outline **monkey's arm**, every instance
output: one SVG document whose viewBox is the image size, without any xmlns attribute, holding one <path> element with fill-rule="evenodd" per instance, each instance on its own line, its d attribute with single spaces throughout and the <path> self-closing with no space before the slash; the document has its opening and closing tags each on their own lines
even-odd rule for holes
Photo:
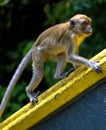
<svg viewBox="0 0 106 130">
<path fill-rule="evenodd" d="M 22 73 L 26 67 L 30 60 L 32 55 L 32 49 L 30 49 L 28 53 L 26 55 L 22 60 L 15 72 L 8 86 L 3 98 L 0 105 L 0 118 L 1 116 L 4 111 L 6 106 L 11 94 L 13 89 L 20 77 Z"/>
<path fill-rule="evenodd" d="M 101 73 L 102 71 L 100 67 L 97 63 L 98 62 L 93 61 L 89 61 L 89 60 L 84 58 L 80 56 L 74 55 L 76 54 L 72 54 L 68 57 L 68 61 L 72 63 L 80 65 L 83 64 L 87 66 L 92 68 L 92 69 L 98 73 Z"/>
<path fill-rule="evenodd" d="M 67 52 L 67 61 L 74 64 L 75 65 L 84 65 L 92 68 L 92 69 L 98 73 L 101 73 L 102 71 L 102 70 L 98 64 L 96 63 L 98 62 L 92 61 L 91 61 L 76 54 L 74 54 L 72 46 L 73 48 L 75 44 L 73 43 L 72 42 L 73 46 L 70 45 L 72 44 L 66 43 L 68 44 L 67 47 L 68 45 Z M 72 40 L 74 37 L 75 36 L 72 36 Z M 73 41 L 75 41 L 74 39 Z"/>
<path fill-rule="evenodd" d="M 102 73 L 102 69 L 101 68 L 97 63 L 98 62 L 92 61 L 91 61 L 87 59 L 76 54 L 75 51 L 77 49 L 78 51 L 78 48 L 75 48 L 77 47 L 75 46 L 79 44 L 80 45 L 81 43 L 80 41 L 80 44 L 77 42 L 79 41 L 75 39 L 77 39 L 75 34 L 74 33 L 72 34 L 71 34 L 70 38 L 71 36 L 71 41 L 68 41 L 66 45 L 67 45 L 67 53 L 66 51 L 67 57 L 67 61 L 73 63 L 73 65 L 84 65 L 90 67 L 95 71 L 98 73 Z M 83 38 L 82 38 L 83 40 L 80 40 L 83 41 L 85 39 Z"/>
</svg>

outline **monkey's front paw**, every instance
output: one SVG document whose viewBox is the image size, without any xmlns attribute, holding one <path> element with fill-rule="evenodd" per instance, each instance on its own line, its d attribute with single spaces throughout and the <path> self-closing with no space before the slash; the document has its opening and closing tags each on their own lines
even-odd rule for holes
<svg viewBox="0 0 106 130">
<path fill-rule="evenodd" d="M 102 73 L 102 69 L 101 68 L 97 63 L 98 62 L 91 62 L 91 68 L 98 73 Z"/>
</svg>

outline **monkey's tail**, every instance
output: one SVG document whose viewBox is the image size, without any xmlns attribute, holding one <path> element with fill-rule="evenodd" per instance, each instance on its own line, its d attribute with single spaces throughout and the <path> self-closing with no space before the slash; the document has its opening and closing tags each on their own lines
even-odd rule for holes
<svg viewBox="0 0 106 130">
<path fill-rule="evenodd" d="M 14 88 L 22 73 L 28 64 L 31 58 L 32 54 L 32 48 L 31 48 L 26 55 L 22 60 L 18 67 L 17 68 L 8 86 L 3 98 L 1 102 L 0 109 L 0 117 L 1 117 L 5 109 L 7 103 L 9 99 L 13 89 L 14 89 Z"/>
</svg>

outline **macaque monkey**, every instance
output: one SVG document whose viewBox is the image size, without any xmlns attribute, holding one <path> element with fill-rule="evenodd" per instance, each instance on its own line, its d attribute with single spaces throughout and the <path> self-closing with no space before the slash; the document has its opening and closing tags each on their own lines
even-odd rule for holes
<svg viewBox="0 0 106 130">
<path fill-rule="evenodd" d="M 2 115 L 8 100 L 13 89 L 21 75 L 23 71 L 26 67 L 31 58 L 32 58 L 33 62 L 33 75 L 31 80 L 29 84 L 26 88 L 26 92 L 29 99 L 32 104 L 36 103 L 38 101 L 37 97 L 39 93 L 34 93 L 34 89 L 38 86 L 42 79 L 44 74 L 44 62 L 46 62 L 48 60 L 54 60 L 57 62 L 57 66 L 56 71 L 54 75 L 54 78 L 59 79 L 65 78 L 72 70 L 71 68 L 68 72 L 62 73 L 66 65 L 66 62 L 72 63 L 75 69 L 77 65 L 84 65 L 90 67 L 95 71 L 98 73 L 100 73 L 103 71 L 102 70 L 99 65 L 95 61 L 91 61 L 82 57 L 78 55 L 78 50 L 79 46 L 85 38 L 91 35 L 92 34 L 91 19 L 85 15 L 81 14 L 76 14 L 78 15 L 73 16 L 69 21 L 64 23 L 58 24 L 49 28 L 39 35 L 39 36 L 35 42 L 32 47 L 23 59 L 19 65 L 8 86 L 5 94 L 2 100 L 0 108 L 0 115 Z"/>
</svg>

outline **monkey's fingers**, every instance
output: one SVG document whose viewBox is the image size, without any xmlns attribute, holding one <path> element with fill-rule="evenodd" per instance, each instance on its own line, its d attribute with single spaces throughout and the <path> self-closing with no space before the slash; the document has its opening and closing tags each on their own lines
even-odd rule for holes
<svg viewBox="0 0 106 130">
<path fill-rule="evenodd" d="M 102 73 L 102 69 L 101 68 L 98 64 L 96 60 L 96 63 L 95 61 L 91 61 L 93 62 L 90 62 L 90 66 L 94 71 L 98 73 Z"/>
<path fill-rule="evenodd" d="M 100 66 L 97 66 L 96 70 L 94 70 L 98 73 L 102 73 L 102 70 Z"/>
<path fill-rule="evenodd" d="M 96 71 L 98 73 L 102 73 L 102 70 L 100 66 L 95 62 L 93 67 L 94 71 Z"/>
</svg>

